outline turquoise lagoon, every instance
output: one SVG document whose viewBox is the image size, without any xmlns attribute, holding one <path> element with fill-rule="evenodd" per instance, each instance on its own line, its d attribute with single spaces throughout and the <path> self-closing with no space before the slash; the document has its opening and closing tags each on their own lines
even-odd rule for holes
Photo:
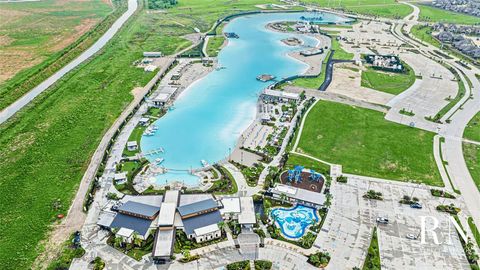
<svg viewBox="0 0 480 270">
<path fill-rule="evenodd" d="M 163 167 L 171 170 L 165 174 L 155 176 L 158 184 L 175 181 L 183 182 L 186 186 L 194 186 L 198 184 L 199 178 L 189 174 L 188 170 L 201 167 L 200 160 L 205 160 L 211 164 L 226 158 L 234 147 L 241 134 L 253 121 L 256 115 L 256 104 L 259 93 L 271 83 L 264 83 L 255 79 L 259 74 L 271 74 L 280 78 L 301 74 L 307 69 L 307 65 L 290 57 L 286 53 L 297 50 L 306 49 L 302 47 L 289 47 L 280 41 L 285 38 L 295 36 L 304 41 L 304 46 L 316 46 L 317 40 L 308 36 L 274 32 L 266 29 L 266 24 L 273 21 L 298 21 L 301 16 L 312 16 L 312 13 L 277 13 L 275 14 L 262 14 L 245 16 L 234 19 L 224 28 L 224 32 L 234 32 L 239 35 L 240 39 L 229 39 L 227 47 L 223 48 L 218 56 L 219 66 L 226 68 L 213 71 L 187 88 L 175 101 L 175 109 L 171 111 L 154 123 L 159 128 L 154 136 L 143 137 L 141 141 L 141 147 L 144 152 L 162 147 L 166 150 L 163 154 L 148 156 L 150 162 L 159 157 L 164 157 Z M 323 13 L 323 22 L 348 22 L 348 19 L 328 13 Z"/>
</svg>

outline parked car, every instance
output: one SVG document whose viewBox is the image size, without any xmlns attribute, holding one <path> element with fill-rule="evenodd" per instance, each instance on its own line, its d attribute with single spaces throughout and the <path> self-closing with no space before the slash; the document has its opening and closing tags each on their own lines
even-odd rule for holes
<svg viewBox="0 0 480 270">
<path fill-rule="evenodd" d="M 410 205 L 411 208 L 418 209 L 422 209 L 422 205 L 419 203 L 414 203 Z"/>
<path fill-rule="evenodd" d="M 414 234 L 410 234 L 412 233 L 406 235 L 407 240 L 408 239 L 413 240 L 417 240 L 418 238 L 418 236 Z"/>
<path fill-rule="evenodd" d="M 378 217 L 376 220 L 377 223 L 384 224 L 388 224 L 389 222 L 388 218 L 384 217 Z"/>
</svg>

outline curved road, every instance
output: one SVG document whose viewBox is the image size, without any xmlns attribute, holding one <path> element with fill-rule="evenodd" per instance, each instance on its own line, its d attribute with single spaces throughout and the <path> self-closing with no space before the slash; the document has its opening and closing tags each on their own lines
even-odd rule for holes
<svg viewBox="0 0 480 270">
<path fill-rule="evenodd" d="M 81 64 L 96 53 L 105 46 L 110 39 L 114 36 L 123 25 L 134 13 L 137 10 L 138 6 L 137 0 L 128 0 L 128 8 L 126 12 L 114 22 L 112 26 L 90 47 L 79 56 L 37 86 L 0 112 L 0 124 L 2 124 L 17 112 L 33 100 L 33 99 L 46 90 L 66 74 Z"/>
<path fill-rule="evenodd" d="M 439 135 L 445 137 L 445 142 L 442 151 L 445 161 L 449 163 L 447 169 L 456 188 L 460 190 L 463 198 L 472 217 L 477 227 L 480 226 L 480 193 L 467 167 L 463 153 L 462 145 L 463 141 L 463 132 L 468 123 L 480 109 L 480 102 L 477 101 L 480 97 L 480 83 L 475 76 L 476 73 L 480 73 L 480 70 L 474 66 L 470 65 L 471 71 L 456 63 L 457 57 L 453 59 L 442 59 L 457 70 L 461 70 L 472 83 L 472 88 L 469 88 L 462 73 L 460 75 L 465 84 L 467 92 L 460 102 L 459 102 L 448 112 L 444 118 L 449 117 L 452 123 L 440 125 Z M 418 23 L 418 7 L 408 3 L 403 3 L 413 7 L 414 11 L 406 17 L 403 23 L 401 22 L 394 27 L 395 33 L 403 40 L 409 43 L 427 56 L 427 53 L 439 49 L 429 44 L 425 43 L 426 46 L 420 46 L 413 41 L 419 42 L 414 36 L 406 36 L 401 30 L 404 25 L 407 33 L 409 33 L 412 26 Z M 471 95 L 474 99 L 467 99 Z M 461 105 L 462 109 L 457 110 Z"/>
</svg>

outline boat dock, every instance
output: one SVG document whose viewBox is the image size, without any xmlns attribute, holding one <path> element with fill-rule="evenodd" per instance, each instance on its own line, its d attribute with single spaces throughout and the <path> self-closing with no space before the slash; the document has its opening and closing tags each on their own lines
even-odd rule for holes
<svg viewBox="0 0 480 270">
<path fill-rule="evenodd" d="M 160 148 L 151 150 L 145 153 L 142 153 L 143 156 L 147 156 L 152 155 L 164 153 L 164 150 L 161 146 Z"/>
</svg>

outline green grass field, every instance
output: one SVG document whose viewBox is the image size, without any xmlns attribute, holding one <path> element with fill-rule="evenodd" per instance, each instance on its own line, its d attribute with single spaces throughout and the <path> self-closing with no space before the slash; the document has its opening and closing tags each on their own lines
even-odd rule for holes
<svg viewBox="0 0 480 270">
<path fill-rule="evenodd" d="M 418 25 L 414 25 L 411 29 L 411 34 L 415 36 L 417 38 L 426 43 L 428 43 L 434 46 L 439 48 L 441 47 L 441 43 L 431 35 L 433 29 L 432 28 L 428 26 Z"/>
<path fill-rule="evenodd" d="M 355 54 L 346 52 L 341 46 L 339 41 L 336 38 L 336 36 L 332 36 L 332 40 L 331 38 L 332 43 L 331 46 L 332 50 L 335 50 L 334 57 L 333 57 L 334 59 L 345 60 L 352 60 Z"/>
<path fill-rule="evenodd" d="M 419 20 L 423 21 L 434 22 L 450 23 L 461 24 L 468 24 L 466 25 L 476 24 L 480 23 L 480 18 L 460 13 L 453 12 L 433 7 L 426 5 L 419 4 L 417 5 L 420 9 L 420 13 Z"/>
<path fill-rule="evenodd" d="M 410 14 L 413 10 L 410 6 L 396 2 L 395 0 L 342 0 L 338 1 L 320 0 L 304 0 L 301 2 L 304 2 L 312 4 L 316 4 L 322 7 L 327 7 L 346 10 L 347 11 L 355 12 L 366 15 L 383 17 L 394 18 L 402 18 Z"/>
<path fill-rule="evenodd" d="M 384 114 L 380 112 L 327 101 L 319 101 L 308 115 L 301 136 L 298 153 L 302 151 L 313 156 L 328 162 L 343 165 L 343 172 L 402 181 L 416 180 L 431 185 L 439 186 L 443 185 L 434 160 L 433 151 L 433 133 L 411 128 L 384 120 Z"/>
<path fill-rule="evenodd" d="M 463 145 L 463 150 L 464 156 L 467 166 L 474 181 L 478 189 L 480 190 L 480 146 L 478 145 L 464 142 Z"/>
<path fill-rule="evenodd" d="M 310 158 L 295 154 L 291 153 L 290 152 L 288 159 L 286 163 L 286 168 L 289 169 L 293 169 L 296 165 L 300 165 L 303 166 L 308 169 L 312 169 L 323 174 L 330 174 L 330 166 L 324 163 L 319 162 Z"/>
<path fill-rule="evenodd" d="M 224 43 L 225 41 L 225 37 L 223 36 L 216 36 L 214 37 L 210 37 L 208 41 L 207 48 L 207 54 L 211 57 L 215 57 L 218 55 L 220 48 Z"/>
<path fill-rule="evenodd" d="M 480 112 L 479 112 L 470 120 L 466 127 L 464 131 L 463 137 L 466 139 L 472 140 L 475 141 L 480 142 Z"/>
<path fill-rule="evenodd" d="M 392 94 L 397 95 L 409 88 L 415 81 L 415 74 L 413 70 L 405 64 L 406 68 L 406 73 L 401 73 L 385 72 L 369 68 L 365 71 L 362 71 L 361 78 L 361 86 L 384 92 Z"/>
<path fill-rule="evenodd" d="M 240 9 L 254 9 L 252 0 L 238 2 L 226 2 L 220 5 L 212 5 L 215 1 L 183 0 L 177 8 L 170 9 L 165 13 L 147 13 L 143 11 L 131 19 L 99 55 L 70 73 L 52 88 L 42 94 L 30 105 L 0 127 L 0 195 L 0 263 L 3 269 L 29 269 L 33 261 L 42 250 L 40 241 L 45 238 L 52 224 L 56 222 L 56 214 L 66 213 L 89 161 L 104 134 L 132 99 L 131 90 L 136 87 L 145 85 L 154 75 L 132 66 L 132 62 L 142 58 L 142 51 L 161 51 L 167 55 L 178 51 L 190 45 L 182 36 L 193 32 L 193 27 L 201 26 L 204 31 L 219 17 L 229 13 L 234 13 Z M 53 202 L 60 201 L 61 207 L 53 208 Z M 207 1 L 210 5 L 203 5 Z"/>
</svg>

